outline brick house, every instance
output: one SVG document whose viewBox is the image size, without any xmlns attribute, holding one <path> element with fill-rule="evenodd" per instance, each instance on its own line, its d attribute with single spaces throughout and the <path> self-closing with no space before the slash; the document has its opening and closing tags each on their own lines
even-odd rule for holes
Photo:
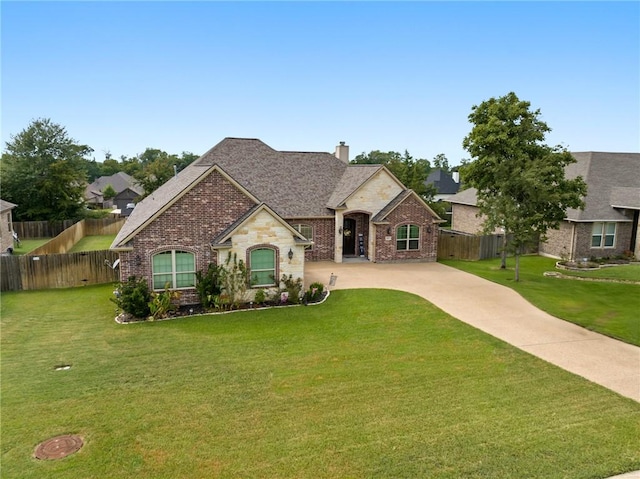
<svg viewBox="0 0 640 479">
<path fill-rule="evenodd" d="M 9 251 L 13 251 L 14 245 L 14 239 L 13 232 L 14 234 L 12 219 L 12 211 L 17 205 L 4 200 L 0 199 L 0 252 L 4 253 Z"/>
<path fill-rule="evenodd" d="M 274 280 L 284 274 L 304 278 L 305 261 L 342 261 L 350 258 L 372 262 L 435 261 L 437 255 L 438 223 L 442 221 L 416 193 L 406 188 L 383 165 L 350 165 L 348 159 L 348 146 L 341 142 L 334 153 L 276 151 L 258 139 L 226 138 L 138 204 L 110 247 L 120 254 L 120 274 L 122 281 L 133 275 L 146 278 L 153 289 L 162 289 L 167 279 L 174 288 L 183 289 L 182 300 L 185 304 L 198 302 L 194 288 L 196 271 L 205 270 L 209 263 L 223 263 L 231 252 L 247 264 L 250 285 L 254 290 L 279 286 Z"/>
<path fill-rule="evenodd" d="M 639 225 L 640 203 L 640 153 L 577 152 L 572 154 L 577 162 L 566 167 L 565 176 L 570 179 L 581 176 L 587 184 L 587 193 L 584 210 L 571 209 L 567 210 L 565 219 L 558 229 L 547 231 L 547 241 L 539 243 L 539 254 L 559 258 L 575 259 L 597 257 L 613 257 L 630 252 L 639 258 L 640 254 L 640 232 Z M 482 230 L 482 218 L 476 216 L 478 212 L 476 190 L 471 187 L 448 199 L 452 204 L 452 229 L 468 233 L 477 234 Z"/>
</svg>

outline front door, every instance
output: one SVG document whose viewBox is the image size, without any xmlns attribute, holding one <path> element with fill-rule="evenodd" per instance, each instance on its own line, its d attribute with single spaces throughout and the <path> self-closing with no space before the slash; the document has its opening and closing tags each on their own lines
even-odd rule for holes
<svg viewBox="0 0 640 479">
<path fill-rule="evenodd" d="M 343 224 L 343 255 L 355 255 L 356 241 L 356 234 L 355 230 L 356 224 L 355 220 L 350 218 L 345 218 Z"/>
</svg>

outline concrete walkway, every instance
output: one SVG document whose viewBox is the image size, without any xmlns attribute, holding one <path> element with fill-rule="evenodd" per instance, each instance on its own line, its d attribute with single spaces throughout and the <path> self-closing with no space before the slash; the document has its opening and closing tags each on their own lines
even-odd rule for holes
<svg viewBox="0 0 640 479">
<path fill-rule="evenodd" d="M 317 262 L 305 264 L 305 278 L 307 285 L 315 281 L 328 284 L 332 274 L 337 276 L 336 284 L 329 289 L 378 288 L 401 290 L 421 296 L 454 317 L 500 339 L 562 368 L 627 397 L 640 402 L 640 348 L 609 338 L 556 318 L 534 307 L 513 290 L 439 263 L 414 263 L 394 264 Z"/>
</svg>

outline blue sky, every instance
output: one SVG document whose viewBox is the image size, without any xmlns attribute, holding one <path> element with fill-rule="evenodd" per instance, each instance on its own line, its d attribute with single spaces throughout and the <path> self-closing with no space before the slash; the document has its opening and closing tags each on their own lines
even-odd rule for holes
<svg viewBox="0 0 640 479">
<path fill-rule="evenodd" d="M 535 108 L 552 129 L 546 140 L 550 144 L 561 144 L 573 151 L 640 151 L 640 2 L 83 2 L 1 2 L 2 104 L 2 146 L 34 119 L 44 117 L 64 125 L 72 138 L 95 149 L 94 157 L 101 162 L 107 150 L 115 157 L 132 156 L 151 146 L 174 154 L 186 151 L 201 154 L 227 136 L 259 138 L 277 150 L 332 151 L 340 140 L 351 146 L 351 156 L 373 150 L 409 151 L 414 157 L 430 159 L 443 152 L 452 165 L 469 156 L 460 145 L 471 128 L 467 118 L 473 105 L 512 91 Z"/>
</svg>

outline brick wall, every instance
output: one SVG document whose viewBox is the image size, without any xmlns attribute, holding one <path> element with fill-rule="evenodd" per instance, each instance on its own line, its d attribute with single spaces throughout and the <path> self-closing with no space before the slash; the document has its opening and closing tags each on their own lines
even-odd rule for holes
<svg viewBox="0 0 640 479">
<path fill-rule="evenodd" d="M 149 285 L 152 273 L 151 256 L 161 250 L 179 249 L 195 253 L 196 261 L 196 270 L 205 270 L 209 262 L 215 262 L 215 253 L 211 252 L 210 241 L 253 206 L 254 202 L 217 172 L 214 171 L 163 213 L 132 240 L 133 251 L 121 253 L 121 280 L 125 281 L 131 275 L 146 277 Z M 183 290 L 181 302 L 185 304 L 198 302 L 195 290 Z"/>
<path fill-rule="evenodd" d="M 312 249 L 305 251 L 305 260 L 312 261 L 334 260 L 335 239 L 335 220 L 332 216 L 327 218 L 321 218 L 297 219 L 287 220 L 291 225 L 302 224 L 311 226 L 313 230 L 313 238 L 311 238 L 314 242 Z"/>
<path fill-rule="evenodd" d="M 539 247 L 539 253 L 541 254 L 559 258 L 565 258 L 570 259 L 572 248 L 572 243 L 573 239 L 572 235 L 573 231 L 573 227 L 571 223 L 563 221 L 558 229 L 552 230 L 548 230 L 546 235 L 548 239 L 544 242 L 540 242 Z"/>
<path fill-rule="evenodd" d="M 374 262 L 431 261 L 436 261 L 437 255 L 438 226 L 432 223 L 435 219 L 414 196 L 410 196 L 387 217 L 389 225 L 377 225 L 375 229 L 375 240 L 376 248 Z M 396 227 L 405 224 L 416 224 L 420 226 L 420 241 L 418 250 L 400 251 L 396 249 Z M 387 234 L 387 229 L 390 229 L 390 234 Z"/>
<path fill-rule="evenodd" d="M 574 258 L 607 257 L 614 257 L 620 255 L 631 248 L 632 226 L 632 222 L 618 222 L 616 225 L 616 231 L 615 244 L 613 248 L 592 248 L 591 244 L 593 228 L 593 223 L 576 223 L 576 245 Z"/>
</svg>

